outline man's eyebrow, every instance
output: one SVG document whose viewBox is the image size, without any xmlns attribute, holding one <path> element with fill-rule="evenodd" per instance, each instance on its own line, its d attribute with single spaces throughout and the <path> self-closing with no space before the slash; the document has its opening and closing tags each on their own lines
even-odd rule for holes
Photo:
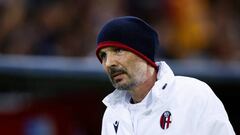
<svg viewBox="0 0 240 135">
<path fill-rule="evenodd" d="M 98 54 L 100 55 L 101 54 L 106 52 L 102 50 L 101 50 L 100 50 Z"/>
<path fill-rule="evenodd" d="M 104 48 L 100 49 L 99 53 L 106 53 L 108 51 L 112 51 L 114 47 L 110 47 L 108 48 Z"/>
</svg>

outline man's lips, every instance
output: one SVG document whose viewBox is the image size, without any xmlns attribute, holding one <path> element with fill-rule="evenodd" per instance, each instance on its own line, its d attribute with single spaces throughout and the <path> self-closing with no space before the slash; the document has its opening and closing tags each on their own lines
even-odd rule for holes
<svg viewBox="0 0 240 135">
<path fill-rule="evenodd" d="M 110 76 L 113 78 L 114 78 L 125 73 L 121 72 L 117 72 L 115 73 L 114 73 Z"/>
<path fill-rule="evenodd" d="M 111 75 L 112 81 L 113 79 L 115 83 L 117 83 L 123 80 L 123 79 L 122 75 L 126 74 L 122 72 L 118 72 Z"/>
<path fill-rule="evenodd" d="M 109 70 L 109 78 L 110 76 L 111 80 L 120 81 L 123 79 L 122 76 L 123 75 L 128 73 L 123 69 L 115 67 L 111 67 Z"/>
</svg>

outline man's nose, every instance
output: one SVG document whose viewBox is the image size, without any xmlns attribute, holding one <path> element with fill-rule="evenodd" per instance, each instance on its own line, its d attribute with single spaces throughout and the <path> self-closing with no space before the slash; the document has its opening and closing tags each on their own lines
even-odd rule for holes
<svg viewBox="0 0 240 135">
<path fill-rule="evenodd" d="M 113 55 L 109 54 L 106 59 L 105 64 L 106 67 L 110 67 L 118 65 L 117 64 L 117 58 Z"/>
</svg>

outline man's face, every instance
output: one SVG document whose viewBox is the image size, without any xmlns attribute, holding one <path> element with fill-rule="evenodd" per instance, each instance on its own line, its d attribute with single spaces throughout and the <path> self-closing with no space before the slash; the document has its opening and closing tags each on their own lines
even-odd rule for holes
<svg viewBox="0 0 240 135">
<path fill-rule="evenodd" d="M 115 88 L 121 90 L 129 90 L 133 89 L 140 84 L 147 80 L 147 69 L 149 65 L 142 59 L 133 53 L 129 51 L 120 48 L 114 47 L 107 47 L 100 50 L 99 55 L 102 60 L 102 64 L 106 73 L 107 73 L 110 80 Z"/>
</svg>

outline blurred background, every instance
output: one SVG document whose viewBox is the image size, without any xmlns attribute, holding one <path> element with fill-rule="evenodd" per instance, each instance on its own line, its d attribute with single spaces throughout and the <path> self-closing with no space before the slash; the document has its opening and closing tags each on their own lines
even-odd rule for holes
<svg viewBox="0 0 240 135">
<path fill-rule="evenodd" d="M 101 27 L 107 20 L 117 16 L 130 15 L 137 16 L 143 19 L 149 23 L 158 31 L 161 44 L 158 58 L 167 62 L 172 68 L 176 75 L 185 75 L 197 78 L 208 83 L 212 88 L 216 94 L 222 101 L 228 113 L 236 134 L 240 134 L 240 112 L 238 103 L 240 98 L 240 0 L 0 0 L 0 134 L 9 135 L 99 135 L 101 130 L 101 121 L 105 108 L 101 101 L 113 88 L 104 73 L 101 65 L 95 57 L 95 43 L 97 34 Z"/>
</svg>

